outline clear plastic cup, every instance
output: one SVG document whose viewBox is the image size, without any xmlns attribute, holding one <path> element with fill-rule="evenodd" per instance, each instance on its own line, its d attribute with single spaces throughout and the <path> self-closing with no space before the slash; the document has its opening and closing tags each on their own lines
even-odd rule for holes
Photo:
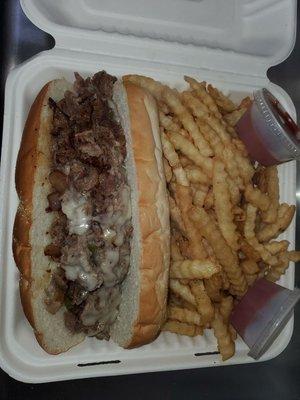
<svg viewBox="0 0 300 400">
<path fill-rule="evenodd" d="M 266 88 L 254 92 L 254 98 L 251 105 L 243 116 L 238 122 L 236 126 L 237 133 L 245 145 L 251 158 L 261 164 L 266 166 L 280 164 L 295 159 L 300 160 L 300 129 L 290 116 L 284 109 L 278 101 Z"/>
<path fill-rule="evenodd" d="M 255 359 L 259 359 L 271 345 L 287 323 L 292 314 L 293 309 L 300 297 L 300 289 L 290 290 L 263 278 L 256 281 L 254 285 L 250 288 L 242 299 L 235 307 L 230 318 L 230 322 L 244 341 L 250 348 L 248 355 Z"/>
</svg>

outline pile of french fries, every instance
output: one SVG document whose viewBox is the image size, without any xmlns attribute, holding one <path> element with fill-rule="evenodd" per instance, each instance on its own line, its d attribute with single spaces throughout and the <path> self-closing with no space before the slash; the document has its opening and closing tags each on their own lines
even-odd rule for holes
<svg viewBox="0 0 300 400">
<path fill-rule="evenodd" d="M 235 104 L 218 89 L 189 77 L 184 78 L 190 87 L 182 93 L 148 77 L 128 74 L 124 79 L 148 90 L 157 100 L 159 111 L 160 129 L 164 158 L 165 172 L 169 195 L 171 226 L 171 261 L 169 287 L 168 318 L 162 330 L 185 335 L 194 336 L 203 334 L 204 328 L 212 328 L 223 360 L 233 357 L 235 350 L 236 333 L 228 321 L 234 305 L 258 278 L 263 277 L 271 281 L 277 281 L 286 270 L 290 261 L 300 261 L 300 252 L 288 250 L 289 242 L 285 240 L 274 241 L 289 225 L 295 213 L 295 206 L 279 202 L 279 186 L 277 166 L 264 167 L 251 162 L 244 145 L 237 136 L 234 127 L 249 106 L 250 98 L 245 98 L 239 105 Z"/>
</svg>

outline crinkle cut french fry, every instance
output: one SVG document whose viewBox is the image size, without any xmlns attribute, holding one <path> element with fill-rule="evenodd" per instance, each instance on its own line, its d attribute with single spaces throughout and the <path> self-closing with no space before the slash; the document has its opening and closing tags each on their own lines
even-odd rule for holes
<svg viewBox="0 0 300 400">
<path fill-rule="evenodd" d="M 167 312 L 168 310 L 168 318 L 172 320 L 177 320 L 181 322 L 192 324 L 200 326 L 204 324 L 202 322 L 201 320 L 201 316 L 197 313 L 199 312 L 192 311 L 184 308 L 173 306 L 169 306 Z"/>
<path fill-rule="evenodd" d="M 177 153 L 174 148 L 174 147 L 170 141 L 169 140 L 167 136 L 164 132 L 165 131 L 161 130 L 161 139 L 164 156 L 167 160 L 171 167 L 176 167 L 181 164 Z"/>
<path fill-rule="evenodd" d="M 240 150 L 236 147 L 235 155 L 237 166 L 238 164 L 240 177 L 242 177 L 244 181 L 245 185 L 246 184 L 252 179 L 254 173 L 254 169 L 248 157 L 245 156 L 243 151 L 238 151 Z"/>
<path fill-rule="evenodd" d="M 211 325 L 214 331 L 214 334 L 217 340 L 218 344 L 218 348 L 222 357 L 223 362 L 224 361 L 230 358 L 234 355 L 235 349 L 235 345 L 231 337 L 228 327 L 224 322 L 222 317 L 218 309 L 215 309 L 215 315 L 213 320 L 211 323 Z"/>
<path fill-rule="evenodd" d="M 217 104 L 221 109 L 227 113 L 234 111 L 237 107 L 232 101 L 219 90 L 215 88 L 211 85 L 209 84 L 207 87 L 207 89 L 209 93 L 215 100 Z"/>
<path fill-rule="evenodd" d="M 255 188 L 250 184 L 248 184 L 245 189 L 244 195 L 246 199 L 246 201 L 253 205 L 253 206 L 258 208 L 263 211 L 265 211 L 269 208 L 270 204 L 270 200 L 268 196 L 257 188 Z"/>
<path fill-rule="evenodd" d="M 236 163 L 232 146 L 226 145 L 226 148 L 223 143 L 219 137 L 209 125 L 201 119 L 197 118 L 197 123 L 201 132 L 210 145 L 214 152 L 216 156 L 220 158 L 225 163 L 226 169 L 232 180 L 238 187 L 243 187 L 243 182 L 240 177 L 238 167 Z"/>
<path fill-rule="evenodd" d="M 231 338 L 234 342 L 237 338 L 237 333 L 233 326 L 230 324 L 228 327 L 229 333 L 230 331 Z"/>
<path fill-rule="evenodd" d="M 234 206 L 233 209 L 233 213 L 235 216 L 239 216 L 239 221 L 244 221 L 245 219 L 245 212 L 242 208 L 238 206 Z"/>
<path fill-rule="evenodd" d="M 214 318 L 214 308 L 210 298 L 206 292 L 203 282 L 199 280 L 195 280 L 197 281 L 191 281 L 189 285 L 190 285 L 191 291 L 194 296 L 196 303 L 198 312 L 201 316 L 202 322 L 204 326 Z"/>
<path fill-rule="evenodd" d="M 204 280 L 205 289 L 208 295 L 212 301 L 218 302 L 220 301 L 222 296 L 221 293 L 223 282 L 221 273 L 219 273 L 214 275 L 210 278 Z"/>
<path fill-rule="evenodd" d="M 212 248 L 218 260 L 223 267 L 232 286 L 233 290 L 242 293 L 246 292 L 247 284 L 245 278 L 240 268 L 239 268 L 237 256 L 227 244 L 218 227 L 204 209 L 194 208 L 190 211 L 190 215 L 195 224 L 201 232 Z"/>
<path fill-rule="evenodd" d="M 225 324 L 228 324 L 229 318 L 233 308 L 233 297 L 231 296 L 223 296 L 220 303 L 219 310 Z"/>
<path fill-rule="evenodd" d="M 286 251 L 288 249 L 289 243 L 287 240 L 283 240 L 281 241 L 274 241 L 264 244 L 265 248 L 273 255 L 275 255 L 278 253 Z"/>
<path fill-rule="evenodd" d="M 257 263 L 254 260 L 250 259 L 246 259 L 241 261 L 241 267 L 245 274 L 250 275 L 251 275 L 255 274 L 259 272 L 259 268 Z"/>
<path fill-rule="evenodd" d="M 263 261 L 265 261 L 267 264 L 274 265 L 277 263 L 277 258 L 270 253 L 261 243 L 259 243 L 255 235 L 255 223 L 257 208 L 251 204 L 247 204 L 246 211 L 246 218 L 244 228 L 244 235 L 246 240 L 260 255 Z"/>
<path fill-rule="evenodd" d="M 202 239 L 203 247 L 204 247 L 206 252 L 208 256 L 208 258 L 210 258 L 213 262 L 218 263 L 217 258 L 216 258 L 212 248 L 209 243 L 205 238 Z"/>
<path fill-rule="evenodd" d="M 197 117 L 196 122 L 201 132 L 206 140 L 210 145 L 213 151 L 216 156 L 220 157 L 224 148 L 224 144 L 223 143 L 219 137 L 215 132 L 203 119 Z"/>
<path fill-rule="evenodd" d="M 244 254 L 247 258 L 251 259 L 257 262 L 261 260 L 261 257 L 259 253 L 243 238 L 240 238 L 240 249 Z"/>
<path fill-rule="evenodd" d="M 176 202 L 181 212 L 181 215 L 184 223 L 185 229 L 185 236 L 189 239 L 188 248 L 188 257 L 195 259 L 201 259 L 206 257 L 206 252 L 202 244 L 201 236 L 190 219 L 188 214 L 188 210 L 192 207 L 192 198 L 191 189 L 180 185 L 174 185 L 174 192 Z"/>
<path fill-rule="evenodd" d="M 208 185 L 210 184 L 210 180 L 206 173 L 205 173 L 199 168 L 191 166 L 188 166 L 184 168 L 188 179 L 191 183 L 199 183 L 203 184 Z"/>
<path fill-rule="evenodd" d="M 183 298 L 176 295 L 171 292 L 170 294 L 169 292 L 168 305 L 170 306 L 174 306 L 187 309 L 191 311 L 193 311 L 197 312 L 197 310 L 196 306 L 185 300 Z"/>
<path fill-rule="evenodd" d="M 159 111 L 159 117 L 160 125 L 166 130 L 170 130 L 174 131 L 179 132 L 181 128 L 179 124 L 178 123 L 174 121 L 175 120 L 161 111 Z"/>
<path fill-rule="evenodd" d="M 255 172 L 253 179 L 253 181 L 261 191 L 261 192 L 266 193 L 267 193 L 268 189 L 267 185 L 266 172 L 266 168 L 262 166 L 258 166 L 258 167 Z"/>
<path fill-rule="evenodd" d="M 182 127 L 179 131 L 180 134 L 187 139 L 192 143 L 193 143 L 193 141 L 191 137 L 187 131 L 183 128 Z"/>
<path fill-rule="evenodd" d="M 232 138 L 232 142 L 236 149 L 240 152 L 243 157 L 248 157 L 248 153 L 246 148 L 244 144 L 240 139 L 236 138 Z"/>
<path fill-rule="evenodd" d="M 165 157 L 172 168 L 175 176 L 178 183 L 184 186 L 189 186 L 189 183 L 185 171 L 181 165 L 180 162 L 178 155 L 175 150 L 173 145 L 169 140 L 166 134 L 161 130 L 161 138 L 162 146 L 164 157 Z"/>
<path fill-rule="evenodd" d="M 237 161 L 237 156 L 238 152 L 230 145 L 225 145 L 221 155 L 221 158 L 226 166 L 226 169 L 232 181 L 240 190 L 244 190 L 243 176 L 242 172 L 243 170 L 243 166 L 241 162 L 240 166 Z"/>
<path fill-rule="evenodd" d="M 193 294 L 190 287 L 188 285 L 184 285 L 181 283 L 176 279 L 170 279 L 169 284 L 170 289 L 173 293 L 190 303 L 196 306 L 197 303 Z"/>
<path fill-rule="evenodd" d="M 238 236 L 236 228 L 232 211 L 232 207 L 230 199 L 230 195 L 227 183 L 227 175 L 223 163 L 216 159 L 214 163 L 213 176 L 213 186 L 214 202 L 215 210 L 217 217 L 219 227 L 223 236 L 228 244 L 232 249 L 236 251 L 239 247 L 238 242 Z"/>
<path fill-rule="evenodd" d="M 270 166 L 265 169 L 265 175 L 266 179 L 267 189 L 268 196 L 270 200 L 270 205 L 268 209 L 262 213 L 262 221 L 268 223 L 274 223 L 277 219 L 279 204 L 279 181 L 277 167 L 275 166 Z"/>
<path fill-rule="evenodd" d="M 289 265 L 290 259 L 289 261 L 288 253 L 286 252 L 282 252 L 284 253 L 279 254 L 278 258 L 279 260 L 277 264 L 270 267 L 270 268 L 266 274 L 265 278 L 270 281 L 275 282 L 279 280 L 280 276 L 284 274 Z"/>
<path fill-rule="evenodd" d="M 168 106 L 162 101 L 157 100 L 158 109 L 165 115 L 166 115 L 170 114 L 170 110 Z M 171 118 L 175 121 L 173 122 L 177 122 L 176 123 L 178 122 L 173 119 L 175 118 Z"/>
<path fill-rule="evenodd" d="M 217 133 L 221 140 L 225 144 L 229 144 L 231 140 L 229 135 L 225 128 L 218 119 L 211 114 L 207 106 L 200 101 L 200 100 L 193 96 L 191 92 L 186 91 L 181 93 L 181 96 L 186 106 L 190 109 L 194 116 L 194 117 L 202 119 Z"/>
<path fill-rule="evenodd" d="M 195 206 L 202 207 L 204 206 L 206 195 L 207 197 L 207 192 L 200 189 L 199 189 L 195 191 L 193 198 L 193 203 Z"/>
<path fill-rule="evenodd" d="M 209 189 L 205 197 L 204 202 L 204 208 L 207 210 L 212 208 L 214 204 L 214 198 L 212 189 Z"/>
<path fill-rule="evenodd" d="M 162 94 L 163 99 L 167 104 L 175 115 L 178 117 L 184 128 L 188 131 L 200 153 L 205 157 L 208 157 L 214 155 L 209 145 L 204 138 L 199 129 L 192 116 L 186 107 L 182 104 L 180 99 L 178 95 L 168 87 L 164 87 Z"/>
<path fill-rule="evenodd" d="M 260 242 L 266 242 L 273 238 L 275 238 L 289 226 L 293 218 L 295 211 L 295 206 L 286 204 L 287 203 L 282 203 L 279 207 L 277 221 L 272 224 L 267 224 L 257 233 L 257 237 Z"/>
<path fill-rule="evenodd" d="M 227 172 L 238 187 L 242 189 L 244 185 L 243 181 L 249 182 L 254 172 L 253 168 L 245 154 L 245 150 L 241 144 L 238 148 L 233 142 L 222 141 L 210 125 L 205 122 L 204 123 L 202 118 L 198 118 L 197 121 L 199 128 L 208 142 L 209 142 L 216 155 L 225 163 Z M 236 141 L 240 142 L 237 138 Z"/>
<path fill-rule="evenodd" d="M 193 161 L 192 161 L 186 157 L 181 155 L 179 157 L 180 162 L 183 167 L 184 168 L 188 166 L 189 166 L 193 167 L 194 165 Z"/>
<path fill-rule="evenodd" d="M 200 279 L 209 278 L 216 273 L 219 272 L 219 266 L 207 259 L 202 260 L 188 260 L 172 262 L 170 269 L 170 278 L 181 279 L 179 278 L 194 279 Z"/>
<path fill-rule="evenodd" d="M 165 331 L 175 333 L 181 335 L 190 336 L 192 337 L 203 334 L 203 329 L 202 331 L 200 326 L 193 325 L 172 320 L 168 320 L 162 327 L 162 331 Z"/>
<path fill-rule="evenodd" d="M 170 193 L 171 235 L 171 264 L 169 290 L 169 306 L 176 317 L 190 322 L 201 315 L 203 325 L 214 328 L 223 359 L 229 358 L 234 352 L 235 329 L 229 324 L 229 314 L 232 307 L 232 298 L 236 302 L 257 279 L 264 276 L 273 281 L 277 280 L 285 271 L 290 261 L 300 261 L 300 252 L 288 251 L 288 241 L 270 241 L 287 228 L 293 217 L 295 208 L 286 204 L 279 205 L 279 187 L 277 167 L 254 166 L 251 162 L 244 143 L 237 137 L 234 126 L 251 102 L 250 98 L 246 98 L 237 106 L 221 92 L 204 82 L 197 82 L 194 78 L 185 77 L 190 86 L 190 90 L 182 93 L 150 78 L 134 75 L 124 77 L 125 84 L 129 81 L 146 89 L 156 98 L 159 110 L 160 127 L 165 152 L 164 167 Z M 203 327 L 170 319 L 163 329 L 192 336 L 203 333 Z M 226 202 L 221 190 L 222 196 L 213 196 L 213 171 L 215 160 L 223 166 L 221 183 L 226 190 Z M 233 232 L 237 235 L 236 246 L 228 241 Z M 227 225 L 220 232 L 220 222 L 230 222 L 232 230 Z M 251 216 L 247 212 L 250 206 L 258 209 Z M 210 322 L 212 307 L 218 309 Z M 200 308 L 197 302 L 197 293 L 203 302 Z M 213 272 L 206 268 L 209 264 L 213 266 Z M 202 297 L 196 292 L 197 288 L 201 290 Z M 205 278 L 208 270 L 211 278 Z M 221 218 L 220 209 L 224 211 Z M 193 216 L 195 209 L 198 214 Z"/>
<path fill-rule="evenodd" d="M 216 103 L 212 96 L 208 93 L 203 85 L 195 80 L 196 79 L 186 76 L 184 76 L 185 81 L 189 83 L 190 87 L 193 89 L 196 95 L 209 109 L 217 118 L 222 118 L 222 116 L 219 111 Z"/>
<path fill-rule="evenodd" d="M 227 290 L 229 290 L 230 286 L 230 283 L 226 274 L 223 269 L 222 271 L 221 269 L 220 274 L 222 281 L 222 289 Z"/>
<path fill-rule="evenodd" d="M 224 116 L 225 121 L 231 126 L 234 127 L 247 110 L 247 108 L 246 107 L 242 107 L 229 113 Z"/>
<path fill-rule="evenodd" d="M 300 260 L 300 251 L 289 251 L 288 253 L 288 257 L 290 261 L 295 262 L 299 262 Z"/>
<path fill-rule="evenodd" d="M 239 108 L 245 107 L 248 108 L 251 106 L 252 102 L 253 102 L 249 96 L 248 96 L 244 98 L 243 98 L 241 102 L 238 107 Z"/>
<path fill-rule="evenodd" d="M 175 132 L 169 132 L 169 139 L 172 143 L 176 150 L 181 151 L 184 155 L 190 159 L 206 173 L 210 178 L 212 175 L 213 164 L 211 159 L 202 155 L 196 147 L 188 140 L 181 135 Z"/>
<path fill-rule="evenodd" d="M 203 119 L 218 135 L 226 148 L 230 148 L 232 146 L 230 134 L 226 130 L 226 129 L 218 119 L 209 113 L 209 110 L 206 105 L 202 103 L 189 92 L 181 92 L 181 97 L 182 97 L 187 107 L 191 110 L 193 114 L 196 118 Z M 254 170 L 248 158 L 243 156 L 244 155 L 235 148 L 234 156 L 236 161 L 239 168 L 239 173 L 246 183 L 251 179 L 254 173 Z"/>
<path fill-rule="evenodd" d="M 230 286 L 230 283 L 224 270 L 220 265 L 220 273 L 214 274 L 211 278 L 203 280 L 207 294 L 208 294 L 212 301 L 217 302 L 221 300 L 223 290 L 229 290 Z M 207 239 L 203 239 L 203 243 L 209 257 L 214 263 L 219 264 L 218 260 L 213 251 L 213 250 L 206 240 Z"/>
<path fill-rule="evenodd" d="M 164 156 L 163 159 L 164 171 L 165 175 L 167 184 L 168 183 L 172 180 L 172 176 L 173 176 L 172 170 L 166 158 Z"/>
<path fill-rule="evenodd" d="M 230 176 L 227 176 L 226 180 L 228 188 L 230 195 L 232 205 L 236 205 L 240 202 L 241 196 L 239 189 L 236 183 L 234 182 Z"/>
</svg>

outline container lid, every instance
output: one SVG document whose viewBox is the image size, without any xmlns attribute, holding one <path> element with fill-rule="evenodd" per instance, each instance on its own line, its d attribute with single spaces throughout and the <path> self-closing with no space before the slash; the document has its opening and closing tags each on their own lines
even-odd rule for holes
<svg viewBox="0 0 300 400">
<path fill-rule="evenodd" d="M 250 287 L 239 303 L 235 307 L 230 317 L 230 322 L 250 348 L 248 355 L 255 359 L 259 359 L 273 343 L 283 329 L 290 317 L 297 302 L 300 298 L 300 290 L 296 288 L 294 290 L 290 290 L 263 278 L 256 281 L 254 285 Z"/>
<path fill-rule="evenodd" d="M 266 137 L 270 136 L 269 145 L 275 147 L 271 149 L 275 155 L 276 154 L 278 160 L 285 161 L 293 159 L 300 159 L 300 131 L 297 125 L 275 97 L 265 88 L 254 92 L 254 101 L 262 119 L 264 120 L 265 128 L 263 131 Z"/>
<path fill-rule="evenodd" d="M 274 314 L 272 319 L 269 322 L 255 343 L 251 348 L 248 354 L 251 357 L 257 360 L 267 351 L 281 332 L 290 318 L 292 314 L 294 308 L 296 304 L 300 298 L 300 290 L 296 288 L 292 291 Z"/>
<path fill-rule="evenodd" d="M 113 0 L 77 0 L 52 1 L 46 0 L 21 0 L 22 8 L 30 20 L 41 29 L 51 34 L 56 39 L 56 47 L 103 53 L 159 61 L 163 61 L 167 58 L 170 64 L 177 63 L 194 64 L 206 68 L 256 75 L 265 75 L 267 68 L 284 60 L 292 50 L 295 41 L 296 29 L 296 0 L 243 0 L 239 1 L 233 0 L 220 1 L 214 0 Z"/>
<path fill-rule="evenodd" d="M 300 128 L 276 98 L 265 88 L 254 91 L 253 101 L 247 110 L 236 125 L 236 130 L 240 138 L 244 143 L 251 158 L 256 161 L 265 166 L 275 165 L 295 159 L 300 161 Z"/>
</svg>

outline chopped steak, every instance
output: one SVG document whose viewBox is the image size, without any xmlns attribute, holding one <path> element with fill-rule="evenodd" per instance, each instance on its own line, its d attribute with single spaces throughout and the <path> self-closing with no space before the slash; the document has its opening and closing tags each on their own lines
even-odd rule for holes
<svg viewBox="0 0 300 400">
<path fill-rule="evenodd" d="M 74 282 L 70 282 L 67 293 L 67 295 L 70 300 L 72 305 L 80 305 L 87 297 L 89 293 L 86 289 L 77 282 L 76 281 Z"/>
<path fill-rule="evenodd" d="M 60 258 L 61 254 L 61 250 L 60 246 L 59 246 L 55 244 L 51 243 L 52 244 L 47 245 L 44 250 L 44 254 L 51 257 L 52 258 L 57 259 L 55 258 Z"/>
<path fill-rule="evenodd" d="M 48 196 L 48 212 L 55 212 L 56 217 L 49 231 L 52 243 L 45 247 L 43 253 L 59 263 L 58 269 L 54 272 L 46 294 L 45 303 L 49 312 L 56 313 L 64 303 L 67 309 L 64 316 L 66 327 L 73 332 L 84 332 L 90 336 L 95 336 L 100 339 L 109 339 L 110 326 L 116 318 L 120 301 L 121 285 L 128 271 L 130 258 L 130 246 L 132 230 L 131 219 L 130 190 L 127 183 L 125 166 L 126 146 L 124 133 L 115 116 L 115 111 L 111 107 L 113 84 L 117 79 L 100 70 L 91 78 L 83 79 L 79 74 L 75 73 L 74 91 L 66 91 L 63 99 L 57 102 L 50 98 L 49 105 L 53 111 L 52 146 L 52 168 L 48 177 L 53 188 Z"/>
<path fill-rule="evenodd" d="M 81 170 L 79 175 L 73 177 L 73 184 L 76 190 L 81 193 L 87 192 L 94 188 L 94 187 L 98 185 L 99 179 L 99 177 L 98 172 L 96 168 L 88 165 L 85 165 Z"/>
<path fill-rule="evenodd" d="M 62 193 L 64 193 L 67 188 L 68 184 L 68 177 L 62 172 L 58 170 L 53 170 L 49 175 L 49 180 L 54 189 L 61 194 Z"/>
<path fill-rule="evenodd" d="M 86 130 L 75 134 L 75 137 L 74 142 L 77 149 L 82 153 L 86 154 L 91 157 L 98 157 L 102 155 L 102 151 L 100 147 L 97 143 L 95 139 L 93 134 L 93 130 Z"/>
<path fill-rule="evenodd" d="M 47 197 L 49 205 L 47 209 L 47 211 L 57 211 L 61 210 L 61 201 L 60 194 L 57 192 L 51 192 Z"/>
<path fill-rule="evenodd" d="M 61 212 L 59 212 L 56 218 L 53 222 L 50 228 L 49 232 L 52 239 L 52 243 L 57 245 L 60 247 L 62 247 L 68 234 L 67 221 L 66 215 Z"/>
<path fill-rule="evenodd" d="M 55 314 L 62 306 L 64 302 L 65 291 L 67 287 L 64 276 L 64 271 L 59 267 L 53 274 L 49 285 L 46 290 L 46 294 L 45 303 L 47 309 L 51 314 Z"/>
<path fill-rule="evenodd" d="M 104 71 L 101 71 L 97 73 L 92 77 L 92 83 L 94 87 L 96 87 L 99 94 L 102 99 L 109 100 L 112 98 L 113 86 L 117 79 L 114 77 L 108 74 Z"/>
</svg>

